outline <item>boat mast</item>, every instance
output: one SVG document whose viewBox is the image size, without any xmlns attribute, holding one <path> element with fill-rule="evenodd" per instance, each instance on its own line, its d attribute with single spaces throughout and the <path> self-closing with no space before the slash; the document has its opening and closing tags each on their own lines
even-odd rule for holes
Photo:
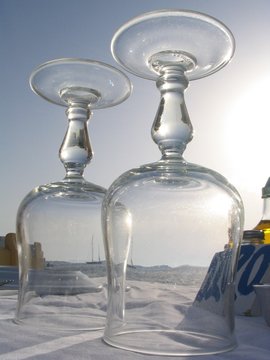
<svg viewBox="0 0 270 360">
<path fill-rule="evenodd" d="M 92 237 L 92 263 L 94 260 L 94 247 L 93 234 Z"/>
</svg>

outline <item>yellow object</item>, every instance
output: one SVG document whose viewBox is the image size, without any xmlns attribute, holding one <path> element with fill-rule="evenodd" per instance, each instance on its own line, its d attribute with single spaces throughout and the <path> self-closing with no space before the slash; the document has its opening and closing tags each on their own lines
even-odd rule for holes
<svg viewBox="0 0 270 360">
<path fill-rule="evenodd" d="M 262 190 L 263 206 L 263 213 L 262 218 L 258 224 L 254 227 L 254 230 L 263 230 L 264 234 L 264 244 L 270 244 L 270 177 L 267 181 L 266 185 L 264 186 Z"/>
<path fill-rule="evenodd" d="M 264 244 L 270 244 L 270 220 L 261 220 L 258 225 L 253 229 L 256 230 L 263 230 L 264 234 Z"/>
</svg>

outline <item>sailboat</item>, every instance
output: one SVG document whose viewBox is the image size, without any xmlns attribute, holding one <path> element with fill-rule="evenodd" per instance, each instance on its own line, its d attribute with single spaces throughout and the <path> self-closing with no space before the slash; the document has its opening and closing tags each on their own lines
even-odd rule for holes
<svg viewBox="0 0 270 360">
<path fill-rule="evenodd" d="M 91 241 L 92 249 L 92 257 L 91 261 L 85 262 L 88 264 L 101 264 L 102 262 L 100 258 L 100 248 L 98 244 L 98 260 L 94 260 L 94 238 L 92 235 L 92 243 Z"/>
</svg>

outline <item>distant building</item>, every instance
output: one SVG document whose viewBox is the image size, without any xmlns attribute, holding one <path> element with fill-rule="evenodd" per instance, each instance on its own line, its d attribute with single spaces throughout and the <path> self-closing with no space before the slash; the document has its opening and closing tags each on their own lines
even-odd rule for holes
<svg viewBox="0 0 270 360">
<path fill-rule="evenodd" d="M 16 233 L 8 233 L 5 237 L 1 236 L 0 239 L 0 266 L 18 266 L 18 255 L 16 239 Z M 40 269 L 44 268 L 45 261 L 40 242 L 35 242 L 34 244 L 29 246 L 30 267 L 36 269 Z"/>
<path fill-rule="evenodd" d="M 31 268 L 38 269 L 43 269 L 45 265 L 45 260 L 42 249 L 41 244 L 42 243 L 36 242 L 32 245 L 30 245 L 31 263 Z"/>
<path fill-rule="evenodd" d="M 18 257 L 16 239 L 16 235 L 13 233 L 8 233 L 5 237 L 1 237 L 1 241 L 0 246 L 1 244 L 0 251 L 0 265 L 13 266 L 17 266 L 18 264 Z"/>
</svg>

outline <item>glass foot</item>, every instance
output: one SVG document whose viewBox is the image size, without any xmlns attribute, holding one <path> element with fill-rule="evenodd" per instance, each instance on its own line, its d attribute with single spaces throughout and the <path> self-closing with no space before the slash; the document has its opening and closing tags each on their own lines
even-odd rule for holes
<svg viewBox="0 0 270 360">
<path fill-rule="evenodd" d="M 116 32 L 113 38 L 111 47 L 114 58 L 119 63 L 127 70 L 136 75 L 147 79 L 156 80 L 158 75 L 153 64 L 153 59 L 164 62 L 165 57 L 170 61 L 177 62 L 175 61 L 187 62 L 186 74 L 189 80 L 197 79 L 212 74 L 227 64 L 233 55 L 235 46 L 233 36 L 229 29 L 219 21 L 207 15 L 197 12 L 177 10 L 160 10 L 138 16 L 125 24 Z"/>
<path fill-rule="evenodd" d="M 130 94 L 131 85 L 129 80 L 126 75 L 117 69 L 107 64 L 101 62 L 84 59 L 72 59 L 64 58 L 50 61 L 38 67 L 32 74 L 30 78 L 30 84 L 33 91 L 37 94 L 49 101 L 58 105 L 67 106 L 69 102 L 77 99 L 81 102 L 82 100 L 87 101 L 91 104 L 91 109 L 103 108 L 116 105 L 124 101 Z"/>
</svg>

